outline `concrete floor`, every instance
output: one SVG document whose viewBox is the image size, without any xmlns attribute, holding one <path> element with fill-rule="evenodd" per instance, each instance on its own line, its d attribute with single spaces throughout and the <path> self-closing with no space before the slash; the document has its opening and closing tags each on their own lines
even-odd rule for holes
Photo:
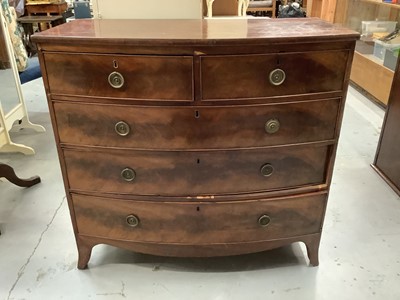
<svg viewBox="0 0 400 300">
<path fill-rule="evenodd" d="M 19 99 L 15 82 L 13 71 L 12 69 L 0 69 L 0 98 L 3 111 L 5 115 L 9 112 L 19 103 Z"/>
<path fill-rule="evenodd" d="M 233 257 L 202 259 L 190 259 L 168 258 L 139 254 L 103 245 L 95 246 L 87 271 L 76 270 L 77 254 L 45 98 L 41 81 L 37 80 L 23 86 L 31 120 L 46 127 L 47 133 L 41 134 L 25 131 L 13 134 L 14 141 L 31 146 L 36 150 L 36 156 L 24 156 L 20 154 L 0 154 L 0 161 L 11 164 L 20 176 L 27 177 L 37 174 L 41 176 L 43 182 L 29 189 L 19 188 L 5 181 L 0 181 L 0 230 L 0 299 L 213 299 L 217 300 L 230 299 L 303 299 L 307 300 L 318 299 L 375 299 L 400 300 L 400 199 L 369 166 L 374 157 L 384 114 L 383 110 L 371 103 L 353 89 L 349 90 L 338 154 L 320 249 L 320 267 L 309 267 L 303 244 L 298 243 L 291 246 L 256 254 Z"/>
</svg>

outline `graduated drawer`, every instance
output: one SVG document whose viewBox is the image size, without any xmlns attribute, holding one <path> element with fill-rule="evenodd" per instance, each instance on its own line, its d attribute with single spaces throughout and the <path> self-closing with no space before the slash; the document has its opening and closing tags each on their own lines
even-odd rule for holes
<svg viewBox="0 0 400 300">
<path fill-rule="evenodd" d="M 192 67 L 193 63 L 192 57 L 152 56 L 138 56 L 108 55 L 62 53 L 45 53 L 44 57 L 51 95 L 67 95 L 124 98 L 148 100 L 162 100 L 193 101 Z M 123 85 L 119 88 L 110 85 L 122 84 L 121 77 L 112 72 L 117 72 L 123 76 Z"/>
<path fill-rule="evenodd" d="M 293 147 L 235 151 L 123 151 L 111 150 L 102 152 L 93 150 L 83 151 L 63 149 L 70 189 L 74 191 L 80 191 L 123 194 L 180 196 L 195 195 L 230 194 L 263 191 L 309 185 L 321 184 L 325 182 L 325 168 L 330 154 L 329 146 L 299 146 Z"/>
<path fill-rule="evenodd" d="M 253 106 L 209 107 L 142 107 L 58 102 L 54 103 L 59 137 L 61 143 L 68 144 L 150 149 L 209 149 L 250 147 L 289 144 L 334 139 L 337 115 L 340 104 L 340 98 L 326 100 L 284 104 Z"/>
<path fill-rule="evenodd" d="M 143 202 L 128 200 L 120 200 L 79 195 L 72 196 L 78 232 L 78 234 L 114 239 L 142 242 L 158 243 L 201 244 L 246 242 L 285 238 L 311 234 L 320 232 L 326 201 L 326 194 L 312 194 L 307 196 L 262 200 L 230 202 L 190 202 L 185 203 L 163 202 Z"/>
<path fill-rule="evenodd" d="M 207 100 L 268 97 L 338 91 L 342 90 L 349 52 L 348 50 L 338 50 L 336 51 L 321 51 L 298 53 L 266 54 L 260 55 L 207 56 L 201 57 L 201 83 L 202 99 Z M 280 69 L 285 73 L 285 79 L 283 79 Z M 270 74 L 272 80 L 276 84 L 270 82 Z"/>
</svg>

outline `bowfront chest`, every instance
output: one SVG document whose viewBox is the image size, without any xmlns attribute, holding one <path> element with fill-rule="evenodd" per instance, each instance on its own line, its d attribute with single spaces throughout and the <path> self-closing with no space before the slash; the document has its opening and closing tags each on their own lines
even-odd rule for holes
<svg viewBox="0 0 400 300">
<path fill-rule="evenodd" d="M 79 253 L 78 268 L 86 268 L 94 245 L 103 243 L 144 253 L 169 256 L 224 256 L 262 251 L 296 242 L 305 242 L 311 265 L 318 265 L 318 251 L 337 145 L 355 42 L 358 33 L 336 27 L 317 19 L 253 19 L 243 20 L 79 20 L 36 34 L 32 39 L 38 43 L 39 54 L 71 217 Z"/>
</svg>

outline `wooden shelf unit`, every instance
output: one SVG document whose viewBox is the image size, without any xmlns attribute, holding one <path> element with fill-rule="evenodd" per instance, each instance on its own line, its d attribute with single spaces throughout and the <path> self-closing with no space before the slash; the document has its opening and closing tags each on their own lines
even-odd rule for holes
<svg viewBox="0 0 400 300">
<path fill-rule="evenodd" d="M 376 5 L 386 6 L 391 8 L 400 9 L 400 4 L 396 4 L 388 3 L 377 0 L 359 0 L 362 2 L 368 3 Z"/>
<path fill-rule="evenodd" d="M 364 44 L 372 50 L 365 52 L 356 48 L 355 56 L 353 62 L 350 80 L 356 84 L 376 99 L 381 104 L 386 106 L 388 102 L 390 92 L 394 74 L 392 70 L 383 65 L 383 61 L 373 56 L 373 41 L 371 41 L 371 46 Z M 400 22 L 400 4 L 387 3 L 376 0 L 337 0 L 336 12 L 335 13 L 334 23 L 356 30 L 361 32 L 362 21 L 371 21 L 375 20 Z M 363 43 L 363 40 L 358 43 Z"/>
<path fill-rule="evenodd" d="M 360 87 L 366 91 L 379 101 L 382 105 L 387 105 L 394 73 L 393 71 L 383 66 L 381 62 L 371 55 L 369 54 L 362 54 L 357 51 L 355 51 L 351 73 L 350 77 L 353 82 Z"/>
</svg>

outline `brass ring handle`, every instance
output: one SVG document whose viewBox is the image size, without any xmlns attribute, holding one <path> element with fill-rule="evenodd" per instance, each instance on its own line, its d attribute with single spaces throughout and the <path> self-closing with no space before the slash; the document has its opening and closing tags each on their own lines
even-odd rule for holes
<svg viewBox="0 0 400 300">
<path fill-rule="evenodd" d="M 123 180 L 127 181 L 125 182 L 130 182 L 134 180 L 136 178 L 136 174 L 134 170 L 130 168 L 124 168 L 121 172 L 121 176 Z"/>
<path fill-rule="evenodd" d="M 272 71 L 271 71 L 269 75 L 269 80 L 271 84 L 277 86 L 282 85 L 286 78 L 286 76 L 285 72 L 281 69 L 276 69 Z"/>
<path fill-rule="evenodd" d="M 126 217 L 126 221 L 129 226 L 133 227 L 137 227 L 139 225 L 140 221 L 138 217 L 132 214 L 133 215 L 129 215 Z"/>
<path fill-rule="evenodd" d="M 280 127 L 280 123 L 279 120 L 275 119 L 269 119 L 265 124 L 265 131 L 270 134 L 273 134 L 279 131 Z"/>
<path fill-rule="evenodd" d="M 263 215 L 259 217 L 258 222 L 261 227 L 266 227 L 270 224 L 271 220 L 271 218 L 267 215 Z"/>
<path fill-rule="evenodd" d="M 116 89 L 117 89 L 121 88 L 124 84 L 124 78 L 122 74 L 114 71 L 115 72 L 110 73 L 110 74 L 108 77 L 108 81 L 111 86 L 112 87 Z"/>
<path fill-rule="evenodd" d="M 130 127 L 127 123 L 123 121 L 120 121 L 115 124 L 115 130 L 118 135 L 123 136 L 127 136 L 130 132 Z"/>
<path fill-rule="evenodd" d="M 264 164 L 261 168 L 260 171 L 262 175 L 262 176 L 267 177 L 271 176 L 273 174 L 274 170 L 273 166 L 271 164 L 267 163 L 268 164 Z"/>
</svg>

